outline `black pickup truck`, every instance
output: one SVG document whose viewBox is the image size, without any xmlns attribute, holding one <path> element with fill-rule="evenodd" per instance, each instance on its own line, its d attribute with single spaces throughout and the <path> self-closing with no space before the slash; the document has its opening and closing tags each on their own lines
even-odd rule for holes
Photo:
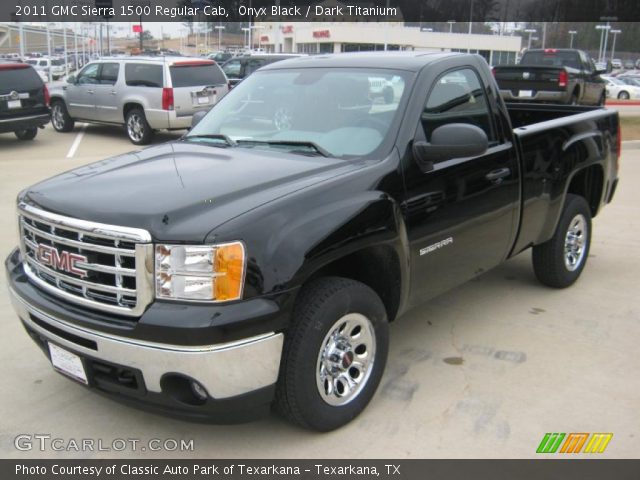
<svg viewBox="0 0 640 480">
<path fill-rule="evenodd" d="M 617 112 L 591 107 L 504 104 L 487 63 L 478 55 L 413 53 L 325 55 L 281 61 L 263 68 L 236 87 L 181 139 L 67 171 L 24 190 L 17 199 L 20 245 L 5 261 L 11 300 L 25 328 L 57 370 L 99 392 L 126 403 L 192 419 L 225 422 L 255 417 L 275 408 L 300 425 L 324 432 L 351 421 L 371 400 L 383 374 L 389 346 L 389 324 L 410 309 L 532 247 L 534 273 L 543 284 L 560 289 L 576 282 L 588 260 L 593 218 L 612 198 L 617 187 L 620 141 Z M 393 99 L 371 95 L 371 78 L 393 87 Z"/>
<path fill-rule="evenodd" d="M 594 62 L 587 52 L 573 49 L 533 49 L 525 52 L 517 66 L 500 66 L 494 67 L 493 71 L 503 99 L 508 102 L 532 102 L 555 103 L 577 105 L 604 105 L 606 98 L 606 82 L 599 76 L 607 70 L 598 70 Z"/>
</svg>

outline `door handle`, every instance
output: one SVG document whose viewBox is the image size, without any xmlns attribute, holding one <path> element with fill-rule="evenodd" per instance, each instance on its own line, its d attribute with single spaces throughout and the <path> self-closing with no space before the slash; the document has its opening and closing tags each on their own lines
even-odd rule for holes
<svg viewBox="0 0 640 480">
<path fill-rule="evenodd" d="M 115 96 L 116 94 L 117 96 L 117 92 L 115 91 L 111 91 L 110 94 Z"/>
<path fill-rule="evenodd" d="M 486 174 L 485 177 L 488 181 L 495 183 L 501 183 L 504 178 L 508 177 L 511 173 L 511 168 L 504 168 L 496 169 Z"/>
<path fill-rule="evenodd" d="M 90 94 L 94 94 L 94 90 L 87 90 L 87 93 Z"/>
</svg>

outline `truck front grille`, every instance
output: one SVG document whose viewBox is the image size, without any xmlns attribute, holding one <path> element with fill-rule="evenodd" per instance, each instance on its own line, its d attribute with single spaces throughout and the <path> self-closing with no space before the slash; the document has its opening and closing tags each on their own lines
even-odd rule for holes
<svg viewBox="0 0 640 480">
<path fill-rule="evenodd" d="M 19 225 L 22 257 L 25 272 L 34 283 L 48 292 L 83 306 L 128 316 L 140 316 L 153 298 L 153 272 L 146 260 L 152 253 L 151 236 L 144 230 L 94 223 L 53 214 L 23 203 L 19 205 Z"/>
</svg>

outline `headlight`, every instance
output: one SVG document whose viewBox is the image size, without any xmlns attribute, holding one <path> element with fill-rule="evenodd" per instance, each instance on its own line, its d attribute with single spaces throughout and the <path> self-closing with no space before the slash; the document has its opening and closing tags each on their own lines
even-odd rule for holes
<svg viewBox="0 0 640 480">
<path fill-rule="evenodd" d="M 245 264 L 245 253 L 243 244 L 239 242 L 226 243 L 226 244 L 198 246 L 184 245 L 156 245 L 155 252 L 156 297 L 167 299 L 177 299 L 220 302 L 240 299 L 242 294 Z"/>
</svg>

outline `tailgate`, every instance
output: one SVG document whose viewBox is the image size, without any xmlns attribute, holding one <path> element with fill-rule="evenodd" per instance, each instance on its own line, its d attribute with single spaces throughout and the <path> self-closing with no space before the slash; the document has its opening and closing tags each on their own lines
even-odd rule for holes
<svg viewBox="0 0 640 480">
<path fill-rule="evenodd" d="M 189 116 L 199 110 L 206 110 L 210 108 L 226 94 L 228 90 L 226 77 L 218 65 L 212 61 L 186 61 L 174 63 L 170 68 L 171 84 L 173 88 L 174 105 L 177 116 Z"/>
<path fill-rule="evenodd" d="M 16 118 L 30 115 L 48 113 L 48 111 L 46 107 L 43 82 L 33 68 L 25 64 L 2 64 L 0 67 L 0 119 L 5 119 Z"/>
<path fill-rule="evenodd" d="M 512 66 L 514 67 L 495 67 L 494 72 L 495 78 L 501 90 L 510 90 L 514 96 L 519 96 L 519 91 L 527 91 L 535 93 L 539 91 L 556 92 L 562 92 L 566 90 L 566 85 L 560 86 L 560 77 L 562 72 L 566 72 L 565 68 L 557 67 Z"/>
</svg>

